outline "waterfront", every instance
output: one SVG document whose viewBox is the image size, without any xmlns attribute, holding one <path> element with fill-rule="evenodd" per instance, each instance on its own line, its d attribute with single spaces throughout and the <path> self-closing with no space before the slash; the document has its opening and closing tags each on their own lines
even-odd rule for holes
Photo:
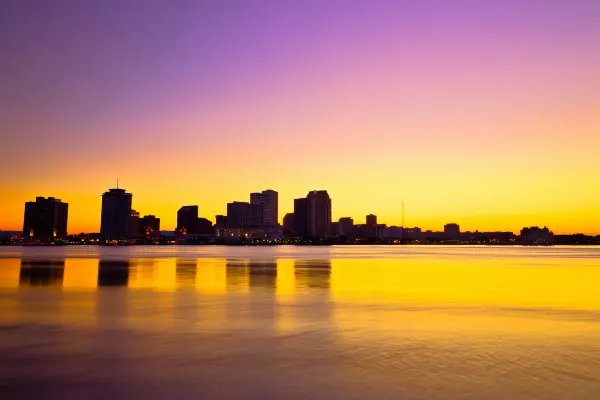
<svg viewBox="0 0 600 400">
<path fill-rule="evenodd" d="M 600 395 L 600 247 L 511 247 L 415 246 L 251 247 L 137 246 L 116 248 L 92 246 L 52 247 L 12 247 L 0 248 L 0 389 L 4 397 L 19 398 L 36 395 L 80 397 L 325 398 L 463 399 L 597 399 Z"/>
</svg>

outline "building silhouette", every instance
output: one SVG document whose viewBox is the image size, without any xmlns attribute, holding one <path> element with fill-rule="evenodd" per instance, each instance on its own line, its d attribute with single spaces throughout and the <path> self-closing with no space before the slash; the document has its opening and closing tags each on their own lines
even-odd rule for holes
<svg viewBox="0 0 600 400">
<path fill-rule="evenodd" d="M 308 233 L 314 237 L 330 237 L 331 211 L 331 200 L 326 190 L 320 190 L 318 191 L 312 191 L 307 194 L 307 211 Z"/>
<path fill-rule="evenodd" d="M 366 225 L 369 227 L 373 227 L 377 225 L 377 216 L 373 214 L 370 214 L 366 216 Z"/>
<path fill-rule="evenodd" d="M 192 205 L 190 206 L 183 206 L 178 210 L 177 215 L 177 230 L 180 231 L 185 230 L 186 233 L 191 234 L 195 234 L 196 226 L 198 218 L 198 205 Z"/>
<path fill-rule="evenodd" d="M 25 206 L 23 228 L 23 237 L 31 237 L 39 239 L 61 238 L 65 238 L 67 234 L 68 203 L 64 203 L 59 199 L 52 197 L 45 198 L 43 197 L 36 197 L 36 202 L 26 202 Z"/>
<path fill-rule="evenodd" d="M 140 219 L 141 225 L 140 229 L 139 234 L 146 235 L 152 234 L 154 232 L 160 232 L 160 219 L 153 215 L 147 215 Z"/>
<path fill-rule="evenodd" d="M 213 225 L 211 221 L 205 218 L 201 217 L 197 219 L 196 224 L 195 233 L 198 234 L 208 235 L 209 234 L 215 234 Z"/>
<path fill-rule="evenodd" d="M 132 209 L 131 214 L 131 230 L 132 234 L 138 234 L 141 230 L 141 224 L 140 213 L 137 211 Z"/>
<path fill-rule="evenodd" d="M 222 229 L 227 227 L 228 225 L 228 223 L 227 216 L 223 215 L 216 215 L 215 218 L 215 229 Z"/>
<path fill-rule="evenodd" d="M 229 228 L 242 228 L 254 226 L 259 226 L 263 225 L 263 209 L 261 205 L 257 204 L 252 204 L 245 202 L 233 202 L 227 204 L 227 223 Z"/>
<path fill-rule="evenodd" d="M 354 235 L 355 231 L 354 222 L 352 218 L 350 217 L 343 217 L 339 219 L 338 228 L 338 232 L 339 236 L 351 237 Z"/>
<path fill-rule="evenodd" d="M 460 235 L 460 228 L 458 224 L 454 223 L 449 223 L 444 225 L 444 236 L 447 238 L 451 238 L 455 239 L 459 237 Z"/>
<path fill-rule="evenodd" d="M 100 234 L 102 240 L 106 241 L 119 240 L 128 240 L 131 236 L 132 193 L 127 193 L 124 189 L 110 189 L 102 195 L 102 203 L 101 226 Z"/>
<path fill-rule="evenodd" d="M 308 200 L 305 198 L 294 199 L 294 217 L 293 221 L 294 229 L 294 235 L 300 237 L 305 236 L 309 234 L 308 225 L 308 217 L 307 213 L 308 207 Z"/>
<path fill-rule="evenodd" d="M 288 213 L 284 216 L 283 221 L 283 232 L 284 236 L 289 237 L 294 235 L 294 213 Z"/>
<path fill-rule="evenodd" d="M 253 205 L 258 205 L 262 207 L 262 222 L 264 225 L 271 226 L 278 224 L 278 192 L 269 189 L 258 193 L 250 193 L 250 203 Z"/>
</svg>

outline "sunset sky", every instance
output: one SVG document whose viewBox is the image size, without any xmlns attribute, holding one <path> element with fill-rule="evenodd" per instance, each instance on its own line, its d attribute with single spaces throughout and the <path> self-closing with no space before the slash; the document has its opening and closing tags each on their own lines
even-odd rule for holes
<svg viewBox="0 0 600 400">
<path fill-rule="evenodd" d="M 406 1 L 276 0 L 153 1 L 7 0 L 0 3 L 0 230 L 22 229 L 24 202 L 51 195 L 69 203 L 68 232 L 99 231 L 102 193 L 117 183 L 134 194 L 133 209 L 160 217 L 162 229 L 175 229 L 177 208 L 197 203 L 201 215 L 214 221 L 215 214 L 225 214 L 227 201 L 248 201 L 250 191 L 278 190 L 280 218 L 293 210 L 293 200 L 314 189 L 327 189 L 332 199 L 333 220 L 350 215 L 359 224 L 372 212 L 385 224 L 401 224 L 401 201 L 406 203 L 406 225 L 441 231 L 444 222 L 458 222 L 463 230 L 520 230 L 522 226 L 546 225 L 556 233 L 600 233 L 600 0 Z"/>
</svg>

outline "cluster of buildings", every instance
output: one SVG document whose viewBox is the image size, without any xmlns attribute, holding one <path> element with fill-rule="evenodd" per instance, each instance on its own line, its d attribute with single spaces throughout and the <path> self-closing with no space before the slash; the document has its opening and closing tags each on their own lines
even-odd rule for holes
<svg viewBox="0 0 600 400">
<path fill-rule="evenodd" d="M 532 227 L 524 228 L 518 236 L 510 232 L 461 232 L 459 224 L 453 223 L 446 224 L 443 231 L 437 232 L 399 226 L 389 226 L 378 222 L 377 216 L 372 214 L 366 215 L 365 224 L 355 224 L 352 218 L 344 217 L 332 222 L 332 202 L 327 190 L 312 190 L 304 197 L 293 200 L 293 212 L 285 215 L 281 225 L 278 220 L 279 210 L 278 192 L 273 190 L 251 193 L 247 202 L 235 201 L 228 203 L 226 215 L 215 215 L 215 222 L 200 216 L 197 205 L 182 206 L 177 213 L 177 226 L 175 231 L 161 231 L 159 218 L 153 215 L 142 216 L 132 208 L 132 194 L 121 188 L 115 188 L 103 193 L 100 230 L 97 240 L 103 243 L 125 242 L 134 243 L 157 243 L 167 237 L 170 243 L 200 243 L 209 240 L 221 242 L 251 240 L 327 240 L 332 243 L 441 243 L 554 244 L 554 234 L 547 228 Z M 26 202 L 23 227 L 23 237 L 30 240 L 49 241 L 59 238 L 67 238 L 68 204 L 52 197 L 37 197 L 35 202 Z"/>
</svg>

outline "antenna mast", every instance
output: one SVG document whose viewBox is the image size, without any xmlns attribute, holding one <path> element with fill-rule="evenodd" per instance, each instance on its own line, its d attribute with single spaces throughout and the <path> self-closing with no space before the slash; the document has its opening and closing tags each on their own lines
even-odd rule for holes
<svg viewBox="0 0 600 400">
<path fill-rule="evenodd" d="M 117 190 L 119 187 L 119 179 L 117 176 Z"/>
<path fill-rule="evenodd" d="M 405 210 L 404 199 L 402 202 L 402 228 L 404 231 L 405 225 Z"/>
</svg>

